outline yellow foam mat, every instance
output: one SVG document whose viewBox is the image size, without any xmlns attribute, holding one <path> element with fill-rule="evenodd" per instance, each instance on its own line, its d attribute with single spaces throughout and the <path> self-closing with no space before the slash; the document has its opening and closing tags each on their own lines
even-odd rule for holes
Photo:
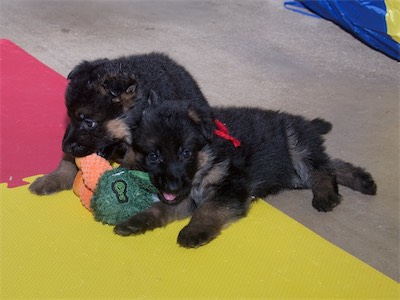
<svg viewBox="0 0 400 300">
<path fill-rule="evenodd" d="M 369 298 L 399 298 L 399 284 L 381 273 L 335 246 L 263 201 L 259 201 L 254 204 L 248 216 L 223 231 L 222 235 L 206 246 L 196 249 L 182 249 L 175 242 L 179 231 L 188 221 L 184 220 L 139 236 L 124 238 L 113 234 L 111 227 L 94 221 L 90 213 L 84 209 L 72 192 L 63 192 L 53 196 L 39 197 L 29 193 L 27 186 L 11 189 L 2 184 L 0 188 L 1 202 L 1 272 L 0 299 L 23 298 L 49 299 L 62 298 L 89 299 L 104 298 L 112 299 L 129 298 L 157 299 L 162 298 L 226 298 Z"/>
</svg>

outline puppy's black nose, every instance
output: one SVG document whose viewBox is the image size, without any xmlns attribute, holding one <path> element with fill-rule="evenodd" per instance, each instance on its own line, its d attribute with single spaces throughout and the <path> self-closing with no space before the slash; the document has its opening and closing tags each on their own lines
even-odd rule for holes
<svg viewBox="0 0 400 300">
<path fill-rule="evenodd" d="M 63 143 L 62 148 L 63 152 L 70 154 L 73 154 L 74 150 L 77 146 L 77 143 L 75 142 L 73 143 Z"/>
<path fill-rule="evenodd" d="M 177 181 L 171 181 L 169 182 L 168 182 L 166 186 L 166 190 L 171 193 L 177 193 L 180 189 L 180 183 Z"/>
<path fill-rule="evenodd" d="M 90 149 L 83 145 L 76 142 L 73 142 L 71 143 L 66 144 L 68 143 L 63 144 L 63 150 L 64 152 L 76 157 L 81 157 L 86 156 L 92 153 L 93 153 L 93 151 L 89 151 Z"/>
</svg>

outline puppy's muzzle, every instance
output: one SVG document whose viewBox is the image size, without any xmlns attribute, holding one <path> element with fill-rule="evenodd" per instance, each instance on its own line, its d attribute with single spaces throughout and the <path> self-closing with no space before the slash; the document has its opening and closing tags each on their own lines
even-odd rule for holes
<svg viewBox="0 0 400 300">
<path fill-rule="evenodd" d="M 62 148 L 63 152 L 70 154 L 76 157 L 80 157 L 88 155 L 94 152 L 90 149 L 86 146 L 78 142 L 75 137 L 75 131 L 72 125 L 70 124 L 69 124 L 64 135 L 62 144 Z"/>
</svg>

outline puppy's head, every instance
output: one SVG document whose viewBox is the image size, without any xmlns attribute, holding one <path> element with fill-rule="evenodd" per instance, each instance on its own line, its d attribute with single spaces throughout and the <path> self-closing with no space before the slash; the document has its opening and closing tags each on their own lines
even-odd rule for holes
<svg viewBox="0 0 400 300">
<path fill-rule="evenodd" d="M 198 170 L 201 158 L 200 152 L 209 142 L 212 138 L 213 132 L 213 120 L 210 108 L 206 105 L 200 105 L 197 103 L 191 103 L 187 101 L 168 101 L 157 103 L 153 102 L 147 109 L 145 109 L 140 127 L 137 131 L 138 135 L 134 139 L 134 149 L 141 154 L 143 167 L 149 174 L 151 180 L 154 185 L 159 191 L 161 201 L 170 204 L 178 203 L 188 197 L 192 186 L 192 181 L 195 174 Z"/>
<path fill-rule="evenodd" d="M 101 150 L 109 146 L 122 142 L 131 143 L 131 135 L 127 120 L 127 112 L 131 110 L 136 104 L 137 96 L 137 83 L 133 75 L 124 74 L 114 61 L 104 59 L 91 62 L 84 62 L 75 67 L 68 76 L 69 82 L 66 92 L 65 99 L 70 122 L 63 139 L 63 151 L 78 157 L 87 155 Z"/>
</svg>

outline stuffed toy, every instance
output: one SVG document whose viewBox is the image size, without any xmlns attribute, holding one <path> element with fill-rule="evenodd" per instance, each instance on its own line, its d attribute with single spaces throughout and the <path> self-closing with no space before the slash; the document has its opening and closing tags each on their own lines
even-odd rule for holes
<svg viewBox="0 0 400 300">
<path fill-rule="evenodd" d="M 94 154 L 80 158 L 76 158 L 76 164 L 79 170 L 75 178 L 73 189 L 76 195 L 80 197 L 82 203 L 88 210 L 92 212 L 96 220 L 111 225 L 115 225 L 126 220 L 131 216 L 144 210 L 151 206 L 156 201 L 158 201 L 157 190 L 151 183 L 147 173 L 139 171 L 129 170 L 121 167 L 113 168 L 109 162 L 96 154 Z"/>
</svg>

